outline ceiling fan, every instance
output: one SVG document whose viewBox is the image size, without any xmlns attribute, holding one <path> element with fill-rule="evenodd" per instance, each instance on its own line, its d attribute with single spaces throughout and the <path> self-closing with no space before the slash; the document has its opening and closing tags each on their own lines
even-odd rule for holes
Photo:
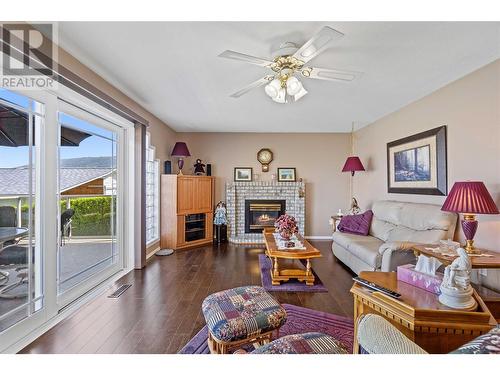
<svg viewBox="0 0 500 375">
<path fill-rule="evenodd" d="M 282 104 L 298 100 L 308 93 L 297 77 L 336 81 L 351 81 L 363 74 L 359 72 L 313 67 L 306 64 L 326 49 L 331 41 L 341 38 L 344 34 L 326 25 L 315 35 L 300 47 L 290 41 L 281 45 L 279 50 L 275 52 L 272 60 L 252 56 L 229 50 L 222 52 L 219 57 L 237 60 L 261 66 L 272 70 L 269 74 L 232 94 L 231 97 L 238 98 L 255 88 L 266 85 L 265 92 L 274 101 Z"/>
</svg>

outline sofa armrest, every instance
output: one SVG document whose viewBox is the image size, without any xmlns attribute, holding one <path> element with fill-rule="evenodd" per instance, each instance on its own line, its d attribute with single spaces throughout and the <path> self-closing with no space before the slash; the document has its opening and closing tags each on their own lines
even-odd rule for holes
<svg viewBox="0 0 500 375">
<path fill-rule="evenodd" d="M 417 243 L 402 241 L 395 241 L 393 242 L 387 242 L 381 245 L 379 249 L 379 253 L 382 257 L 380 269 L 383 272 L 389 272 L 396 271 L 398 266 L 414 262 L 416 258 L 413 251 L 413 246 Z"/>
<path fill-rule="evenodd" d="M 391 251 L 412 250 L 413 246 L 417 244 L 413 242 L 401 241 L 394 241 L 392 242 L 386 242 L 380 246 L 379 251 L 379 252 L 382 256 L 386 251 Z"/>
<path fill-rule="evenodd" d="M 357 339 L 360 347 L 369 354 L 426 354 L 427 352 L 410 340 L 402 333 L 385 319 L 378 315 L 373 314 L 369 314 L 360 317 L 358 321 L 357 330 Z"/>
</svg>

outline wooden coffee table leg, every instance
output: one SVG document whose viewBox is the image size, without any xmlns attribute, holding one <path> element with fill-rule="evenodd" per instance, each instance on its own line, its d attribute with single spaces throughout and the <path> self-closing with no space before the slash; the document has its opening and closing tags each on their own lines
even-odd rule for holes
<svg viewBox="0 0 500 375">
<path fill-rule="evenodd" d="M 306 268 L 306 277 L 307 275 L 308 279 L 306 279 L 306 285 L 310 286 L 314 285 L 314 276 L 311 270 L 311 263 L 310 259 L 307 259 Z"/>
<path fill-rule="evenodd" d="M 278 261 L 276 257 L 274 258 L 273 259 L 273 269 L 271 274 L 272 278 L 272 285 L 280 285 L 280 281 L 276 279 L 279 277 L 279 270 Z"/>
</svg>

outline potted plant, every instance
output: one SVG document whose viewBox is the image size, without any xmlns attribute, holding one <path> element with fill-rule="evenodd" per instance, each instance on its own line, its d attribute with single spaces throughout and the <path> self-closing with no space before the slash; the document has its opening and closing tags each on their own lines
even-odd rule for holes
<svg viewBox="0 0 500 375">
<path fill-rule="evenodd" d="M 283 214 L 275 222 L 274 227 L 275 225 L 276 231 L 281 235 L 282 239 L 287 241 L 291 239 L 292 236 L 296 233 L 298 233 L 298 229 L 296 219 L 292 216 L 287 214 Z"/>
</svg>

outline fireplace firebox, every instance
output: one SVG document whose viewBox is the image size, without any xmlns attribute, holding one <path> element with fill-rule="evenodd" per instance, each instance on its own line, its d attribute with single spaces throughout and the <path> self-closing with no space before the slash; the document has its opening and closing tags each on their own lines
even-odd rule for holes
<svg viewBox="0 0 500 375">
<path fill-rule="evenodd" d="M 274 226 L 275 221 L 278 217 L 286 212 L 286 200 L 265 200 L 253 199 L 251 200 L 245 200 L 245 233 L 261 233 L 264 228 Z"/>
</svg>

